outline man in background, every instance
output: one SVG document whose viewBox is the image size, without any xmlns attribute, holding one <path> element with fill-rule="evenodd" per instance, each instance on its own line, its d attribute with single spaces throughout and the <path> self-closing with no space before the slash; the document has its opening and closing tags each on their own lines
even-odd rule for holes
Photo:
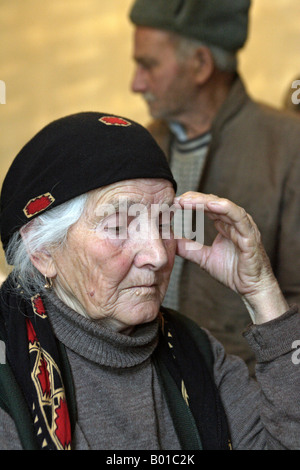
<svg viewBox="0 0 300 470">
<path fill-rule="evenodd" d="M 131 89 L 144 97 L 154 120 L 148 127 L 165 152 L 178 185 L 178 195 L 191 190 L 214 194 L 234 201 L 254 217 L 261 232 L 263 241 L 284 294 L 290 303 L 300 303 L 300 124 L 298 119 L 253 101 L 248 95 L 238 71 L 237 53 L 245 44 L 247 37 L 250 0 L 135 0 L 129 16 L 135 26 L 134 47 L 135 73 Z M 164 305 L 177 309 L 211 331 L 225 346 L 227 352 L 239 355 L 247 362 L 253 374 L 254 360 L 241 334 L 248 323 L 247 310 L 239 296 L 219 284 L 190 262 L 177 258 Z M 205 244 L 211 244 L 216 233 L 212 222 L 205 219 Z"/>
</svg>

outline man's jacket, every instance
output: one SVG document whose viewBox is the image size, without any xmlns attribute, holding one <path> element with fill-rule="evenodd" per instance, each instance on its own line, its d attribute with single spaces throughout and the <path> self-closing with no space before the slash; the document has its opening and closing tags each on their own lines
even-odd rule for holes
<svg viewBox="0 0 300 470">
<path fill-rule="evenodd" d="M 210 193 L 229 199 L 245 209 L 253 218 L 261 233 L 263 243 L 269 256 L 276 276 L 289 303 L 300 303 L 300 120 L 298 116 L 293 116 L 258 103 L 249 98 L 241 80 L 237 77 L 230 93 L 214 120 L 211 131 L 212 138 L 204 170 L 198 188 L 199 192 Z M 180 302 L 178 310 L 209 330 L 218 338 L 229 352 L 242 356 L 246 361 L 251 359 L 252 354 L 240 334 L 249 322 L 249 316 L 243 303 L 237 294 L 220 284 L 194 264 L 186 261 L 184 265 L 180 286 Z M 170 148 L 173 137 L 165 123 L 156 120 L 148 128 L 161 146 L 170 160 Z M 211 244 L 215 237 L 216 232 L 211 222 L 205 218 L 205 244 Z"/>
</svg>

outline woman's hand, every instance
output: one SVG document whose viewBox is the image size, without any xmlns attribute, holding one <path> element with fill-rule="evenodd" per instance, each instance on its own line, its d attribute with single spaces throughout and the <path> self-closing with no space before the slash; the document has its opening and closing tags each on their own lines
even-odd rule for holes
<svg viewBox="0 0 300 470">
<path fill-rule="evenodd" d="M 211 247 L 203 245 L 184 239 L 177 240 L 177 254 L 180 256 L 196 263 L 213 277 L 242 296 L 254 323 L 263 323 L 281 315 L 289 308 L 285 300 L 274 275 L 267 255 L 261 241 L 261 237 L 257 227 L 252 218 L 240 207 L 226 199 L 221 199 L 216 196 L 193 192 L 187 192 L 174 201 L 183 208 L 186 203 L 195 208 L 197 204 L 203 205 L 204 210 L 208 217 L 214 221 L 218 233 Z M 189 249 L 191 243 L 195 243 L 193 249 Z M 199 249 L 195 250 L 198 244 Z"/>
</svg>

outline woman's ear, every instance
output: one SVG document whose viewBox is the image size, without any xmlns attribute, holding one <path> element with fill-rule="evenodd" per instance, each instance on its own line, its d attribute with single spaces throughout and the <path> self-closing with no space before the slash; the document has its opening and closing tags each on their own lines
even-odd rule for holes
<svg viewBox="0 0 300 470">
<path fill-rule="evenodd" d="M 55 277 L 57 273 L 54 261 L 52 256 L 50 252 L 46 249 L 42 249 L 38 251 L 32 252 L 28 242 L 28 235 L 31 230 L 33 230 L 33 226 L 30 224 L 28 224 L 20 230 L 20 233 L 31 261 L 37 270 L 44 276 L 50 278 Z"/>
<path fill-rule="evenodd" d="M 50 253 L 45 250 L 43 250 L 30 255 L 31 262 L 42 275 L 51 278 L 55 277 L 57 273 L 55 265 L 52 257 Z"/>
</svg>

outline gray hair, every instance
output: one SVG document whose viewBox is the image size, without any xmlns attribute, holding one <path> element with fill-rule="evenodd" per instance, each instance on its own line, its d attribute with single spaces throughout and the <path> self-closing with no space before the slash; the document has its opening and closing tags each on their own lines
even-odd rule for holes
<svg viewBox="0 0 300 470">
<path fill-rule="evenodd" d="M 13 282 L 22 287 L 22 293 L 24 297 L 29 298 L 34 295 L 42 289 L 45 283 L 42 275 L 33 265 L 29 256 L 42 250 L 61 247 L 65 243 L 69 228 L 78 221 L 84 210 L 88 195 L 83 194 L 46 212 L 29 222 L 13 235 L 10 240 L 6 250 L 6 259 L 8 264 L 14 267 L 11 276 Z M 22 232 L 26 241 L 20 235 Z"/>
<path fill-rule="evenodd" d="M 220 71 L 232 72 L 236 72 L 238 64 L 237 55 L 236 53 L 232 53 L 217 46 L 211 45 L 198 40 L 177 35 L 172 33 L 172 35 L 177 43 L 178 44 L 177 49 L 178 59 L 184 59 L 193 53 L 197 48 L 202 47 L 206 47 L 210 49 L 215 65 Z"/>
</svg>

